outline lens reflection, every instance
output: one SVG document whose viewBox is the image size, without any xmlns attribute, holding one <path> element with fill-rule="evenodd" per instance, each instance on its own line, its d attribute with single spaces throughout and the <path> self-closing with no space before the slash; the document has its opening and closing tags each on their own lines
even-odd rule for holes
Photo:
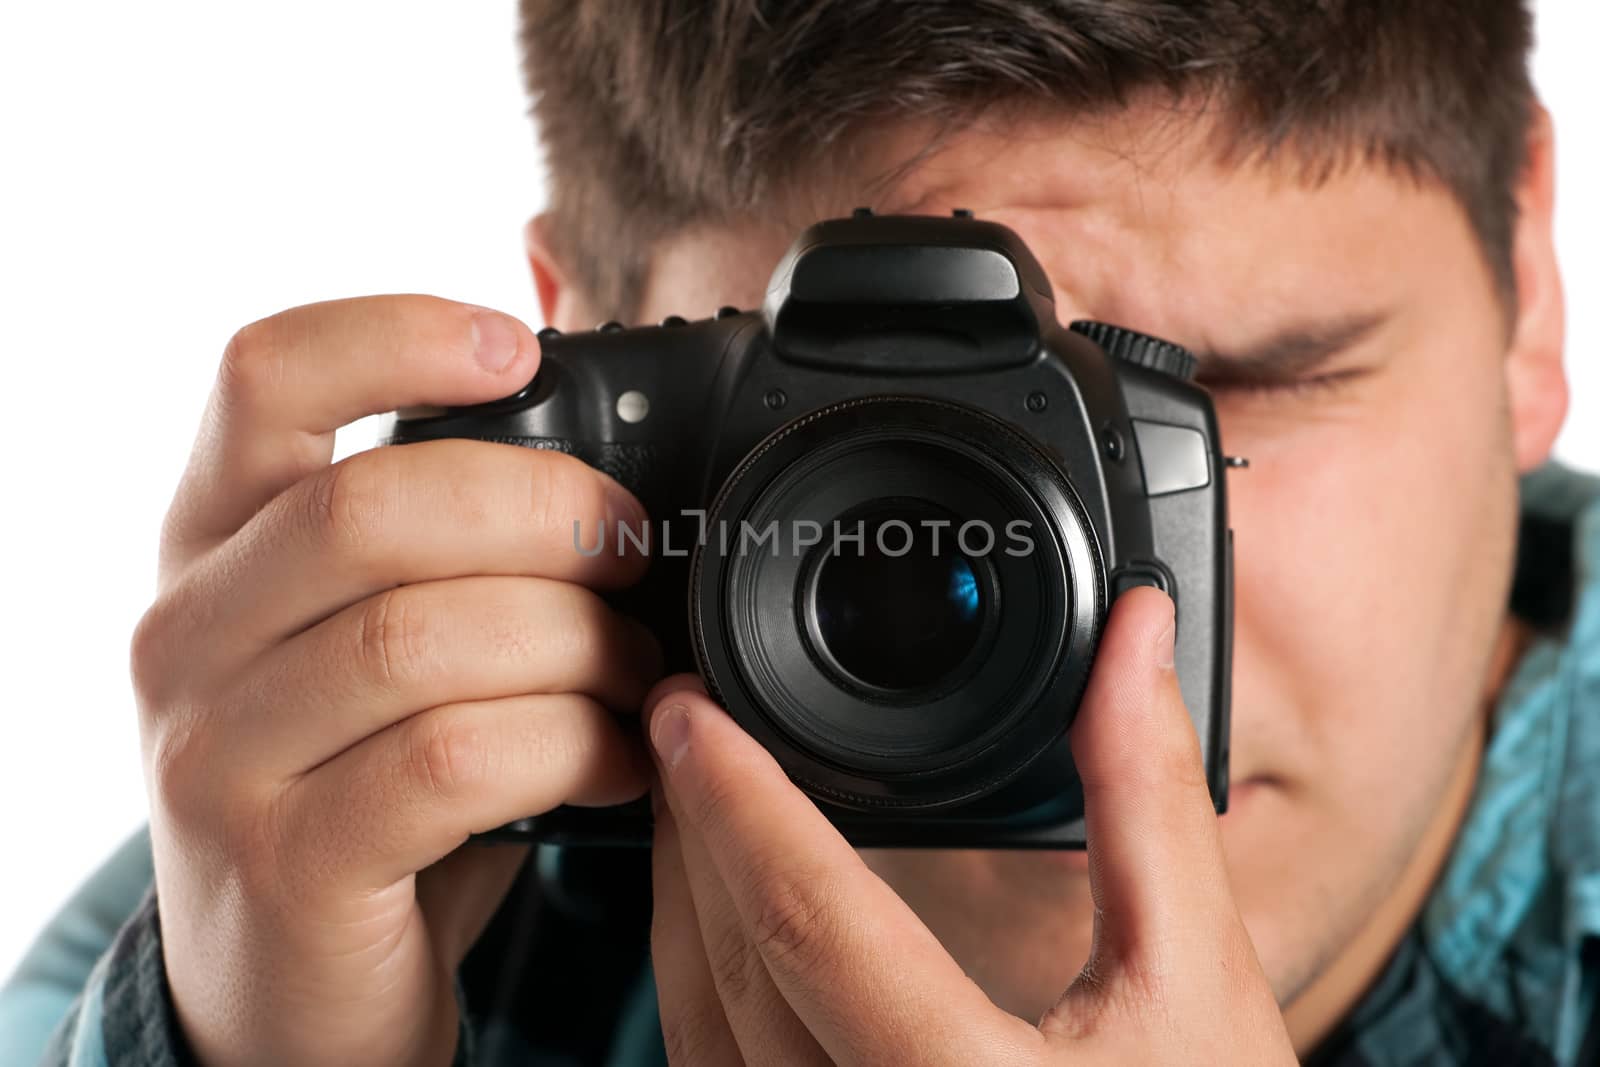
<svg viewBox="0 0 1600 1067">
<path fill-rule="evenodd" d="M 982 629 L 984 596 L 975 565 L 957 549 L 951 528 L 935 529 L 919 521 L 924 516 L 886 517 L 862 523 L 860 543 L 841 542 L 821 565 L 813 591 L 817 632 L 828 654 L 846 673 L 872 686 L 892 690 L 911 690 L 932 686 L 960 666 L 976 644 Z"/>
</svg>

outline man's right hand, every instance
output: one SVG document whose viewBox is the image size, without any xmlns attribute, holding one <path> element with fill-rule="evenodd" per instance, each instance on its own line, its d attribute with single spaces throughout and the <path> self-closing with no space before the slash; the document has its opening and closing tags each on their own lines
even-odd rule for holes
<svg viewBox="0 0 1600 1067">
<path fill-rule="evenodd" d="M 529 381 L 538 363 L 537 342 L 525 325 L 498 313 L 432 298 L 407 296 L 348 300 L 297 308 L 244 328 L 228 346 L 199 439 L 164 528 L 158 596 L 134 634 L 132 658 L 151 804 L 151 827 L 166 970 L 182 1029 L 202 1064 L 448 1064 L 457 1036 L 454 972 L 514 876 L 523 849 L 457 849 L 469 834 L 567 803 L 612 805 L 647 789 L 650 761 L 612 714 L 635 711 L 661 666 L 654 639 L 591 591 L 627 585 L 643 573 L 642 557 L 577 552 L 572 525 L 645 521 L 641 506 L 615 482 L 561 453 L 479 442 L 439 441 L 368 451 L 331 465 L 335 429 L 365 415 L 414 404 L 467 404 L 507 395 Z"/>
</svg>

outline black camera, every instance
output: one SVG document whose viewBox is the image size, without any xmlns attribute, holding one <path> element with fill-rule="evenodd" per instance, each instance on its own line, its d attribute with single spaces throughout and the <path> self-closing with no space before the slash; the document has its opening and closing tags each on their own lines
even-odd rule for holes
<svg viewBox="0 0 1600 1067">
<path fill-rule="evenodd" d="M 1215 414 L 1207 392 L 1191 383 L 1195 359 L 1179 346 L 1104 323 L 1058 324 L 1049 283 L 1034 257 L 1010 229 L 969 217 L 875 216 L 866 210 L 807 229 L 776 268 L 762 309 L 633 329 L 612 322 L 581 335 L 542 331 L 543 361 L 535 379 L 514 395 L 476 407 L 401 411 L 384 443 L 463 437 L 573 453 L 635 492 L 651 514 L 649 575 L 616 602 L 656 631 L 673 669 L 698 669 L 711 693 L 857 846 L 1082 847 L 1082 796 L 1066 741 L 1111 600 L 1131 585 L 1158 585 L 1177 602 L 1176 665 L 1218 811 L 1226 809 L 1232 609 L 1231 537 Z M 562 808 L 496 833 L 563 843 L 648 842 L 648 802 L 598 809 Z M 574 530 L 579 551 L 614 551 L 622 530 Z"/>
</svg>

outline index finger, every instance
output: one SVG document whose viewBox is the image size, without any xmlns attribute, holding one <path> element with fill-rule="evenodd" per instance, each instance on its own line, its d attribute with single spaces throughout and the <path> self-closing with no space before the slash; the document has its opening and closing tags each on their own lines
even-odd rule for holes
<svg viewBox="0 0 1600 1067">
<path fill-rule="evenodd" d="M 831 1057 L 841 1064 L 894 1062 L 973 1063 L 975 1050 L 998 1060 L 1040 1049 L 1040 1032 L 992 1004 L 905 903 L 869 869 L 808 798 L 791 783 L 771 755 L 705 696 L 689 688 L 668 689 L 651 712 L 649 732 L 675 819 L 699 836 L 733 903 L 746 934 L 785 999 Z"/>
<path fill-rule="evenodd" d="M 459 405 L 481 402 L 512 393 L 532 377 L 538 365 L 538 342 L 527 325 L 497 311 L 427 296 L 407 295 L 357 298 L 306 305 L 263 319 L 240 330 L 227 345 L 199 435 L 167 521 L 163 564 L 179 563 L 230 535 L 279 492 L 332 459 L 335 430 L 364 416 L 417 404 Z"/>
</svg>

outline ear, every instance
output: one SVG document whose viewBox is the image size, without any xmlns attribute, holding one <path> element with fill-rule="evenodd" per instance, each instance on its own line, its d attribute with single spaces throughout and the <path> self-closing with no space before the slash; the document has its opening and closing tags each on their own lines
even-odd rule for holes
<svg viewBox="0 0 1600 1067">
<path fill-rule="evenodd" d="M 1515 192 L 1518 215 L 1514 232 L 1513 263 L 1518 293 L 1518 307 L 1505 366 L 1514 447 L 1519 471 L 1530 471 L 1548 459 L 1567 412 L 1569 393 L 1564 365 L 1565 301 L 1553 236 L 1555 166 L 1554 133 L 1550 113 L 1537 103 L 1528 134 L 1527 161 Z"/>
<path fill-rule="evenodd" d="M 570 280 L 571 275 L 559 259 L 549 238 L 550 222 L 548 213 L 540 213 L 529 219 L 523 230 L 525 252 L 530 266 L 544 323 L 565 331 L 586 329 L 596 321 L 589 308 L 589 302 Z"/>
</svg>

